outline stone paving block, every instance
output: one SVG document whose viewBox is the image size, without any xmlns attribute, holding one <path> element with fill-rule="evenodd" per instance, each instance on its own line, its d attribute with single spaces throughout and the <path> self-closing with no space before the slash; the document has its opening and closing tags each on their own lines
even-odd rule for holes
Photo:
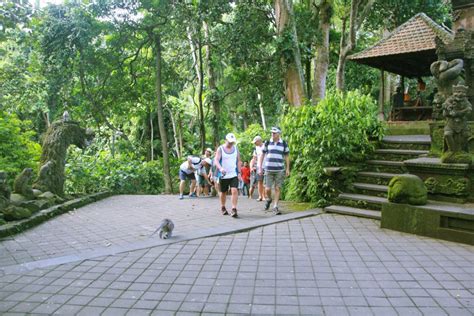
<svg viewBox="0 0 474 316">
<path fill-rule="evenodd" d="M 251 306 L 251 313 L 257 315 L 266 315 L 275 314 L 275 306 L 271 305 L 261 305 L 255 304 Z M 247 306 L 249 311 L 241 311 L 241 313 L 248 313 L 250 310 L 250 306 Z M 228 312 L 232 312 L 229 305 L 229 307 Z"/>
<path fill-rule="evenodd" d="M 99 315 L 109 316 L 113 316 L 118 315 L 116 316 L 126 315 L 128 311 L 129 310 L 125 308 L 111 307 L 107 307 L 109 308 L 104 309 L 102 313 Z M 90 315 L 97 315 L 101 308 L 97 308 L 97 312 L 93 312 L 93 310 Z"/>
<path fill-rule="evenodd" d="M 324 311 L 322 307 L 310 306 L 300 306 L 300 315 L 314 315 L 319 316 L 324 315 Z"/>
<path fill-rule="evenodd" d="M 16 304 L 8 309 L 10 313 L 11 312 L 22 313 L 26 314 L 29 313 L 40 305 L 40 303 L 26 302 L 19 302 L 21 303 L 15 302 Z M 7 304 L 6 308 L 8 306 Z"/>
<path fill-rule="evenodd" d="M 186 301 L 180 306 L 179 310 L 180 312 L 182 311 L 199 313 L 203 310 L 204 306 L 204 303 L 202 302 L 192 302 Z"/>
<path fill-rule="evenodd" d="M 31 309 L 31 313 L 36 314 L 34 313 L 41 314 L 53 314 L 56 310 L 60 308 L 62 306 L 59 304 L 47 303 L 43 303 L 38 305 L 32 311 Z"/>
</svg>

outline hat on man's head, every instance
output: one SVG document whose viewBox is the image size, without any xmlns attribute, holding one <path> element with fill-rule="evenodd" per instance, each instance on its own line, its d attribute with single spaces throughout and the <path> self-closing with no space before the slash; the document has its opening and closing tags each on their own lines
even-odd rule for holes
<svg viewBox="0 0 474 316">
<path fill-rule="evenodd" d="M 271 133 L 279 133 L 280 135 L 281 131 L 279 127 L 272 127 L 271 129 Z"/>
<path fill-rule="evenodd" d="M 208 164 L 208 165 L 212 165 L 212 162 L 210 158 L 205 158 L 202 160 Z"/>
<path fill-rule="evenodd" d="M 213 150 L 211 148 L 208 148 L 204 151 L 209 151 L 207 152 L 213 153 Z"/>
<path fill-rule="evenodd" d="M 261 136 L 257 135 L 258 136 L 255 136 L 252 142 L 252 143 L 256 144 L 255 143 L 260 140 L 261 142 L 262 140 Z"/>
<path fill-rule="evenodd" d="M 236 143 L 237 140 L 234 134 L 232 133 L 228 133 L 225 138 L 228 142 L 232 143 Z"/>
</svg>

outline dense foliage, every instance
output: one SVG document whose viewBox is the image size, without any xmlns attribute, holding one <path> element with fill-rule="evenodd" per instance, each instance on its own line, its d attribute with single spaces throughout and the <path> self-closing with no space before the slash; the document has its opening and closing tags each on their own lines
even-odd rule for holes
<svg viewBox="0 0 474 316">
<path fill-rule="evenodd" d="M 25 168 L 29 167 L 35 169 L 39 160 L 41 149 L 39 145 L 31 139 L 33 139 L 35 135 L 31 130 L 31 122 L 19 120 L 16 115 L 0 111 L 0 169 L 8 172 L 11 181 L 20 172 Z"/>
<path fill-rule="evenodd" d="M 374 149 L 371 140 L 380 138 L 383 133 L 382 123 L 376 118 L 378 109 L 374 100 L 369 95 L 364 95 L 357 91 L 353 91 L 346 94 L 335 92 L 329 93 L 325 99 L 321 101 L 317 107 L 311 106 L 306 106 L 299 108 L 292 108 L 284 118 L 282 126 L 285 138 L 289 142 L 291 150 L 292 173 L 287 186 L 286 197 L 294 200 L 314 202 L 319 205 L 325 205 L 334 193 L 335 187 L 331 185 L 331 179 L 325 176 L 324 167 L 339 166 L 356 161 L 361 161 Z"/>
<path fill-rule="evenodd" d="M 327 182 L 318 180 L 323 166 L 356 156 L 370 149 L 362 139 L 364 133 L 379 134 L 373 100 L 351 91 L 346 98 L 334 93 L 314 108 L 290 109 L 285 88 L 287 63 L 300 51 L 306 98 L 309 104 L 316 65 L 322 60 L 315 49 L 323 41 L 318 26 L 321 1 L 292 1 L 295 29 L 279 33 L 274 5 L 279 1 L 262 0 L 250 1 L 193 1 L 111 0 L 65 1 L 61 4 L 34 8 L 33 1 L 0 0 L 0 111 L 0 168 L 15 174 L 26 166 L 37 167 L 41 137 L 52 122 L 60 119 L 65 110 L 83 127 L 92 128 L 96 136 L 92 147 L 83 152 L 72 149 L 67 159 L 67 192 L 91 192 L 106 189 L 118 192 L 141 193 L 159 193 L 163 187 L 163 176 L 167 175 L 166 161 L 169 156 L 172 180 L 177 181 L 177 167 L 187 155 L 200 155 L 206 147 L 214 148 L 223 141 L 225 134 L 231 131 L 236 132 L 243 161 L 251 159 L 253 137 L 258 134 L 265 139 L 269 137 L 261 127 L 277 125 L 286 114 L 284 138 L 288 139 L 294 155 L 295 167 L 288 189 L 288 197 L 322 203 L 328 196 Z M 427 0 L 377 0 L 369 15 L 361 17 L 354 52 L 367 48 L 380 39 L 384 31 L 390 31 L 420 11 L 424 11 L 437 22 L 449 25 L 449 6 L 445 1 Z M 334 90 L 341 42 L 354 1 L 331 1 L 328 68 L 326 90 Z M 345 68 L 345 87 L 378 98 L 380 75 L 378 70 L 349 62 Z M 368 108 L 351 104 L 368 101 Z M 315 146 L 299 145 L 302 140 Z M 317 168 L 307 161 L 316 161 Z M 340 104 L 350 106 L 346 110 Z"/>
<path fill-rule="evenodd" d="M 89 193 L 103 191 L 109 191 L 117 193 L 123 193 L 158 194 L 162 192 L 164 184 L 163 182 L 162 161 L 144 161 L 129 152 L 118 154 L 112 157 L 108 151 L 100 151 L 93 153 L 90 151 L 84 153 L 78 149 L 72 149 L 69 153 L 68 162 L 66 169 L 66 192 L 70 194 Z M 173 172 L 177 176 L 178 160 L 173 163 Z"/>
</svg>

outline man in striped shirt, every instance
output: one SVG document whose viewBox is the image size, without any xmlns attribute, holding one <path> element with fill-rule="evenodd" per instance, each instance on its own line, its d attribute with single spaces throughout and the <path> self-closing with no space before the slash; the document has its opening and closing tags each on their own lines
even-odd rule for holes
<svg viewBox="0 0 474 316">
<path fill-rule="evenodd" d="M 281 215 L 278 205 L 280 194 L 280 189 L 283 183 L 285 176 L 289 176 L 290 172 L 289 149 L 287 143 L 280 138 L 281 130 L 277 127 L 272 127 L 271 131 L 272 135 L 271 141 L 266 141 L 262 156 L 260 158 L 259 164 L 260 168 L 259 173 L 263 175 L 263 167 L 265 170 L 265 183 L 266 197 L 265 210 L 268 210 L 272 202 L 271 190 L 273 185 L 275 187 L 274 200 L 273 215 Z"/>
</svg>

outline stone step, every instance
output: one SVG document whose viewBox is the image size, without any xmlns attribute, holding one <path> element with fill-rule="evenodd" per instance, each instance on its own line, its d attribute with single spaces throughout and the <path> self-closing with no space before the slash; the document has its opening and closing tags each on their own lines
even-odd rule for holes
<svg viewBox="0 0 474 316">
<path fill-rule="evenodd" d="M 376 148 L 375 153 L 386 154 L 408 155 L 420 155 L 427 154 L 430 152 L 427 150 L 419 150 L 401 149 L 377 149 Z"/>
<path fill-rule="evenodd" d="M 389 135 L 384 137 L 381 142 L 390 143 L 410 143 L 425 144 L 429 144 L 431 143 L 431 139 L 430 135 Z"/>
<path fill-rule="evenodd" d="M 367 160 L 366 162 L 369 166 L 367 171 L 372 171 L 388 173 L 402 173 L 406 172 L 406 167 L 405 167 L 403 162 L 401 161 L 383 160 Z"/>
<path fill-rule="evenodd" d="M 381 214 L 380 210 L 371 210 L 358 208 L 350 207 L 339 205 L 332 205 L 327 207 L 326 208 L 325 206 L 324 211 L 330 213 L 335 213 L 345 215 L 357 216 L 359 217 L 375 219 L 380 220 L 381 218 Z"/>
<path fill-rule="evenodd" d="M 375 159 L 386 160 L 392 160 L 401 161 L 403 160 L 417 158 L 423 155 L 426 155 L 430 152 L 427 150 L 405 149 L 376 149 L 373 156 Z"/>
<path fill-rule="evenodd" d="M 361 194 L 351 193 L 340 193 L 337 199 L 338 203 L 345 206 L 361 208 L 373 210 L 374 209 L 381 210 L 383 204 L 387 202 L 387 198 L 383 197 L 374 196 Z"/>
<path fill-rule="evenodd" d="M 400 174 L 394 173 L 374 172 L 366 171 L 362 171 L 357 173 L 357 181 L 359 182 L 376 184 L 383 185 L 388 185 L 388 184 L 393 177 L 398 175 Z"/>
<path fill-rule="evenodd" d="M 388 192 L 388 186 L 384 185 L 373 184 L 367 183 L 360 183 L 356 182 L 352 184 L 354 188 L 366 191 L 370 191 L 386 193 Z"/>
<path fill-rule="evenodd" d="M 431 143 L 431 139 L 429 135 L 388 135 L 390 136 L 385 136 L 380 144 L 380 148 L 397 149 L 402 149 L 423 150 L 429 150 Z"/>
</svg>

